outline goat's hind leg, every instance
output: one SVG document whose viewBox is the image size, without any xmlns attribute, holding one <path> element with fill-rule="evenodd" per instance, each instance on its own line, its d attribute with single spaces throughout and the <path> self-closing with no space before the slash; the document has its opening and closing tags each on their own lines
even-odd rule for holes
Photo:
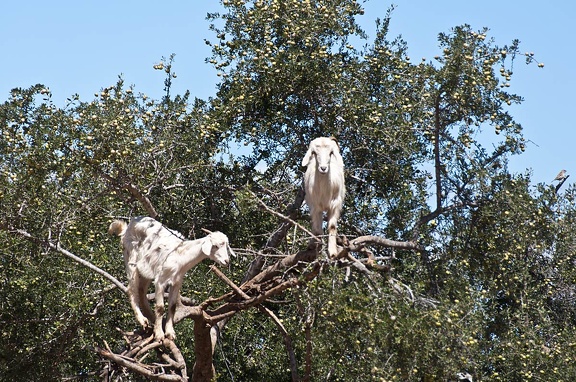
<svg viewBox="0 0 576 382">
<path fill-rule="evenodd" d="M 142 286 L 143 283 L 149 286 L 149 281 L 145 280 L 146 279 L 140 277 L 139 273 L 136 271 L 129 282 L 128 291 L 128 295 L 131 306 L 135 314 L 137 320 L 141 326 L 145 329 L 150 328 L 150 323 L 148 319 L 142 313 L 141 308 L 142 296 L 141 294 L 143 289 Z M 150 310 L 149 305 L 146 309 Z"/>
<path fill-rule="evenodd" d="M 151 282 L 150 280 L 146 280 L 141 278 L 140 281 L 140 286 L 138 291 L 139 299 L 139 305 L 143 314 L 152 324 L 155 320 L 155 315 L 150 306 L 150 303 L 147 296 L 148 289 Z"/>
<path fill-rule="evenodd" d="M 323 211 L 310 211 L 311 219 L 311 224 L 312 232 L 315 237 L 311 237 L 308 244 L 308 249 L 313 249 L 318 250 L 321 243 L 321 236 L 323 233 L 322 227 L 323 221 Z"/>
</svg>

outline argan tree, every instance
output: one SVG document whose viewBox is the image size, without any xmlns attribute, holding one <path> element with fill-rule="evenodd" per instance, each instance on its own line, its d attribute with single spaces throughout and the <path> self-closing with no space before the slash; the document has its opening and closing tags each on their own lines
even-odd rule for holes
<svg viewBox="0 0 576 382">
<path fill-rule="evenodd" d="M 531 184 L 529 174 L 510 174 L 506 158 L 526 150 L 521 126 L 513 119 L 514 106 L 523 100 L 510 92 L 514 70 L 526 70 L 517 62 L 535 63 L 534 55 L 521 53 L 518 41 L 498 47 L 487 29 L 477 30 L 465 24 L 439 36 L 439 56 L 415 61 L 407 56 L 407 43 L 388 34 L 391 12 L 377 22 L 376 36 L 370 41 L 355 20 L 364 10 L 355 0 L 223 1 L 223 13 L 209 15 L 215 37 L 206 42 L 213 48 L 207 61 L 219 71 L 217 94 L 206 101 L 172 93 L 174 56 L 164 59 L 153 67 L 165 76 L 165 97 L 155 101 L 120 81 L 99 91 L 89 103 L 73 95 L 62 108 L 52 103 L 49 89 L 42 85 L 14 90 L 0 108 L 0 252 L 2 341 L 0 363 L 2 379 L 187 380 L 454 380 L 468 374 L 476 380 L 573 380 L 575 373 L 564 365 L 575 356 L 570 328 L 574 318 L 574 189 Z M 191 238 L 203 236 L 202 228 L 226 232 L 238 256 L 227 270 L 203 263 L 188 272 L 176 316 L 177 340 L 154 342 L 152 334 L 138 328 L 125 295 L 126 280 L 119 242 L 105 233 L 112 218 L 148 215 Z M 339 228 L 339 255 L 328 259 L 325 248 L 308 249 L 309 219 L 303 200 L 301 159 L 310 140 L 318 136 L 336 136 L 344 158 L 348 191 Z"/>
</svg>

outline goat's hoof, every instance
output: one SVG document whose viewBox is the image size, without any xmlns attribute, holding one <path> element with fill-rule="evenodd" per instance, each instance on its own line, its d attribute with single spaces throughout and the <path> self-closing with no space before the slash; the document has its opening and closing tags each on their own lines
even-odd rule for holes
<svg viewBox="0 0 576 382">
<path fill-rule="evenodd" d="M 175 332 L 166 332 L 165 334 L 165 338 L 173 341 L 176 339 L 176 335 Z"/>
<path fill-rule="evenodd" d="M 145 318 L 139 322 L 144 331 L 146 331 L 152 328 L 152 326 L 148 320 L 148 319 Z"/>
<path fill-rule="evenodd" d="M 156 341 L 163 341 L 163 340 L 165 336 L 163 332 L 161 331 L 155 331 L 154 333 L 154 337 Z"/>
</svg>

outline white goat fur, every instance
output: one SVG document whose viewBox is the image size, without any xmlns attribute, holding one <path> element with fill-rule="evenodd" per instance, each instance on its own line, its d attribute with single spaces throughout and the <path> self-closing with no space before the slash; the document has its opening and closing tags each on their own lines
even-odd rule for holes
<svg viewBox="0 0 576 382">
<path fill-rule="evenodd" d="M 312 226 L 312 233 L 317 236 L 322 235 L 323 212 L 327 212 L 328 224 L 328 253 L 332 257 L 337 254 L 336 238 L 337 230 L 337 222 L 340 216 L 345 194 L 344 167 L 338 144 L 334 138 L 321 137 L 315 139 L 310 142 L 308 150 L 303 159 L 302 166 L 307 166 L 304 178 L 305 199 L 310 211 Z"/>
<path fill-rule="evenodd" d="M 214 232 L 203 238 L 195 240 L 185 240 L 181 234 L 165 227 L 159 222 L 149 217 L 138 217 L 131 220 L 129 224 L 121 220 L 116 220 L 112 222 L 108 230 L 109 234 L 120 236 L 123 249 L 124 261 L 129 282 L 128 289 L 129 300 L 139 323 L 145 328 L 150 327 L 150 320 L 154 325 L 154 337 L 159 340 L 164 338 L 164 332 L 162 328 L 162 320 L 164 313 L 164 291 L 170 286 L 168 310 L 165 332 L 167 338 L 175 339 L 173 318 L 180 297 L 179 293 L 185 273 L 204 259 L 209 258 L 222 265 L 229 264 L 229 254 L 234 255 L 229 245 L 227 236 L 220 232 Z M 152 311 L 146 296 L 149 285 L 153 280 L 155 287 L 155 315 Z"/>
</svg>

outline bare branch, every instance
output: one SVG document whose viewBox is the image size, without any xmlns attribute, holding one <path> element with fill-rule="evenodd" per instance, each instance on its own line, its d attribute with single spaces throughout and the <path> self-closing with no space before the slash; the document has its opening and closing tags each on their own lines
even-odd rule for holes
<svg viewBox="0 0 576 382">
<path fill-rule="evenodd" d="M 215 266 L 211 264 L 210 269 L 220 278 L 235 292 L 240 296 L 245 299 L 251 298 L 247 295 L 222 272 Z"/>
<path fill-rule="evenodd" d="M 440 211 L 442 206 L 442 181 L 441 183 L 442 166 L 440 154 L 440 134 L 442 126 L 441 121 L 440 112 L 441 114 L 440 99 L 441 95 L 439 93 L 436 99 L 434 115 L 435 116 L 434 125 L 434 151 L 433 149 L 434 157 L 435 183 L 436 183 L 436 211 Z"/>
<path fill-rule="evenodd" d="M 153 218 L 157 218 L 158 214 L 156 211 L 149 198 L 142 194 L 136 186 L 129 182 L 128 182 L 123 186 L 129 193 L 139 201 L 147 212 L 149 216 Z"/>
<path fill-rule="evenodd" d="M 133 197 L 139 201 L 150 217 L 157 218 L 158 214 L 152 203 L 149 198 L 142 193 L 138 188 L 138 187 L 128 180 L 123 182 L 120 178 L 115 178 L 105 173 L 99 169 L 95 168 L 95 172 L 96 171 L 106 180 L 115 187 L 127 190 L 130 194 Z M 123 176 L 128 179 L 126 175 Z"/>
<path fill-rule="evenodd" d="M 398 241 L 387 239 L 377 236 L 372 236 L 369 235 L 365 236 L 361 236 L 351 241 L 349 247 L 349 251 L 360 251 L 365 245 L 370 244 L 374 244 L 397 249 L 402 249 L 415 250 L 420 252 L 425 251 L 423 247 L 417 243 L 410 241 L 406 242 Z"/>
<path fill-rule="evenodd" d="M 315 238 L 317 238 L 313 233 L 289 217 L 275 211 L 269 207 L 259 198 L 257 196 L 255 193 L 249 190 L 249 191 L 256 199 L 261 206 L 268 212 L 295 226 L 297 227 L 309 235 Z"/>
<path fill-rule="evenodd" d="M 48 241 L 37 238 L 33 236 L 26 231 L 19 229 L 10 230 L 4 226 L 0 226 L 0 229 L 8 230 L 16 233 L 26 239 L 42 246 L 46 246 L 53 250 L 58 252 L 89 269 L 101 275 L 107 279 L 120 289 L 123 293 L 127 293 L 127 287 L 123 284 L 116 278 L 105 271 L 86 260 L 83 259 L 76 255 L 61 247 L 59 243 L 55 244 Z"/>
<path fill-rule="evenodd" d="M 293 382 L 299 381 L 299 375 L 298 377 L 296 358 L 292 344 L 292 340 L 285 327 L 274 313 L 263 305 L 258 305 L 258 309 L 272 319 L 281 332 L 284 340 L 287 352 L 289 357 L 292 380 Z M 215 273 L 240 296 L 245 299 L 250 299 L 250 297 L 237 286 L 224 274 L 216 267 L 213 264 L 210 268 Z"/>
<path fill-rule="evenodd" d="M 282 215 L 283 222 L 281 223 L 279 227 L 269 239 L 266 244 L 265 248 L 276 248 L 284 238 L 286 235 L 288 230 L 292 225 L 289 220 L 284 219 L 284 216 Z M 295 220 L 298 211 L 302 205 L 304 201 L 305 193 L 303 188 L 299 188 L 299 189 L 294 202 L 288 207 L 286 212 L 287 216 L 290 220 Z"/>
<path fill-rule="evenodd" d="M 109 350 L 96 347 L 95 351 L 101 356 L 112 361 L 118 365 L 152 380 L 163 381 L 169 381 L 182 382 L 187 381 L 187 378 L 174 374 L 158 374 L 151 370 L 145 365 L 127 357 L 110 352 Z"/>
<path fill-rule="evenodd" d="M 555 189 L 555 193 L 557 194 L 559 190 L 568 178 L 571 175 L 567 175 L 557 184 L 559 185 L 556 185 Z"/>
</svg>

